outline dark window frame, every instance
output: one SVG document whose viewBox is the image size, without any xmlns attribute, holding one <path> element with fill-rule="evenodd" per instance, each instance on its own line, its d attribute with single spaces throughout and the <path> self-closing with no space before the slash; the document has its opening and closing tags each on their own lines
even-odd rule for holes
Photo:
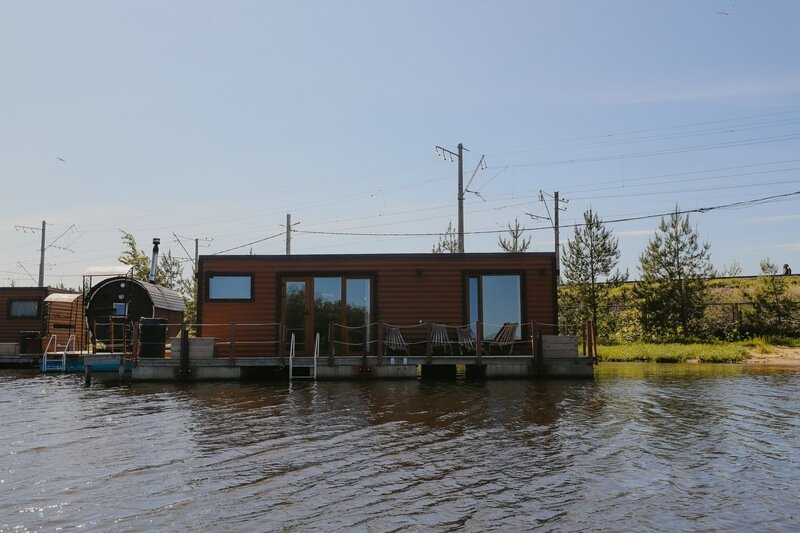
<svg viewBox="0 0 800 533">
<path fill-rule="evenodd" d="M 7 308 L 7 315 L 10 320 L 27 320 L 38 319 L 42 317 L 42 298 L 16 298 L 18 299 L 9 300 Z M 34 315 L 16 316 L 12 314 L 12 308 L 14 303 L 31 303 L 31 302 L 36 304 L 36 314 Z"/>
<path fill-rule="evenodd" d="M 204 301 L 209 302 L 254 302 L 255 298 L 255 272 L 208 272 L 205 276 L 205 294 Z M 215 298 L 211 296 L 211 286 L 212 278 L 223 278 L 225 277 L 236 277 L 240 278 L 247 277 L 250 279 L 250 295 L 246 298 L 242 297 L 226 298 Z"/>
<path fill-rule="evenodd" d="M 327 271 L 304 270 L 300 271 L 287 270 L 276 272 L 276 288 L 277 292 L 276 305 L 277 316 L 282 318 L 283 310 L 282 306 L 283 294 L 283 286 L 286 281 L 297 280 L 303 280 L 308 284 L 306 288 L 313 302 L 316 288 L 315 278 L 339 278 L 341 285 L 341 300 L 342 306 L 337 318 L 341 323 L 346 323 L 347 290 L 346 286 L 348 280 L 358 280 L 363 279 L 369 281 L 369 318 L 368 325 L 374 324 L 378 315 L 378 300 L 377 287 L 378 273 L 374 271 L 343 270 Z M 356 351 L 349 347 L 349 330 L 345 329 L 343 338 L 339 340 L 345 343 L 344 355 L 361 354 L 360 350 Z M 378 333 L 371 328 L 368 337 L 374 342 Z M 375 348 L 368 348 L 369 353 Z M 311 310 L 312 316 L 315 311 Z"/>
<path fill-rule="evenodd" d="M 529 304 L 527 300 L 526 278 L 524 270 L 472 270 L 464 272 L 463 280 L 464 324 L 472 324 L 471 320 L 470 281 L 473 278 L 478 278 L 477 289 L 478 289 L 477 298 L 478 315 L 475 320 L 485 324 L 483 313 L 483 277 L 492 276 L 517 276 L 519 280 L 519 287 L 520 323 L 517 332 L 518 338 L 525 338 L 524 325 L 528 323 L 527 311 Z"/>
</svg>

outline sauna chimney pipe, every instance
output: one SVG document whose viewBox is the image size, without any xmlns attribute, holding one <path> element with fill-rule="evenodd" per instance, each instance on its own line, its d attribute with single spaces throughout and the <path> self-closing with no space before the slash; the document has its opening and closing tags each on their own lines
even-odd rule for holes
<svg viewBox="0 0 800 533">
<path fill-rule="evenodd" d="M 151 283 L 155 283 L 158 257 L 160 238 L 153 238 L 153 246 L 151 263 L 150 267 L 149 282 Z"/>
</svg>

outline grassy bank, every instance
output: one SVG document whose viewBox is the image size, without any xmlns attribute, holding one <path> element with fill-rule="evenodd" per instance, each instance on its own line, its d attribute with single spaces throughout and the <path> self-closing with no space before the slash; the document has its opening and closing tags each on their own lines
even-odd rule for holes
<svg viewBox="0 0 800 533">
<path fill-rule="evenodd" d="M 662 344 L 632 343 L 623 345 L 598 345 L 598 360 L 603 361 L 627 362 L 634 361 L 659 362 L 672 362 L 676 363 L 690 361 L 725 363 L 741 362 L 748 357 L 748 349 L 740 343 L 686 344 Z"/>
</svg>

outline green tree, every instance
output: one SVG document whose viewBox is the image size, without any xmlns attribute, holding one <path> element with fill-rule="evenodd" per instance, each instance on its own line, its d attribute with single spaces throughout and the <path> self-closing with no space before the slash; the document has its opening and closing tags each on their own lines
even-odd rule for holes
<svg viewBox="0 0 800 533">
<path fill-rule="evenodd" d="M 700 334 L 707 293 L 706 280 L 713 274 L 713 267 L 710 262 L 710 244 L 701 242 L 698 233 L 690 225 L 688 216 L 681 217 L 677 207 L 667 220 L 662 218 L 657 231 L 640 257 L 639 269 L 641 280 L 635 287 L 634 294 L 639 300 L 644 333 L 658 340 L 677 340 L 689 338 Z"/>
<path fill-rule="evenodd" d="M 441 235 L 438 242 L 432 249 L 432 253 L 458 253 L 459 250 L 458 245 L 458 238 L 456 230 L 453 226 L 452 221 L 450 221 L 447 227 L 445 234 Z"/>
<path fill-rule="evenodd" d="M 515 218 L 514 228 L 508 223 L 508 230 L 510 239 L 507 239 L 502 236 L 498 237 L 498 244 L 500 248 L 507 252 L 526 252 L 532 242 L 530 236 L 526 239 L 521 237 L 525 229 L 520 227 L 519 220 Z"/>
<path fill-rule="evenodd" d="M 753 295 L 748 295 L 748 300 L 753 304 L 753 316 L 752 320 L 755 331 L 760 334 L 767 335 L 793 335 L 796 321 L 795 314 L 798 309 L 798 303 L 789 298 L 787 278 L 779 274 L 777 265 L 771 263 L 768 258 L 760 262 L 761 275 Z"/>
<path fill-rule="evenodd" d="M 148 281 L 150 266 L 150 257 L 143 251 L 138 249 L 137 243 L 133 235 L 121 229 L 122 235 L 122 239 L 124 247 L 123 253 L 118 257 L 118 261 L 124 265 L 128 265 L 132 267 L 132 278 L 142 281 Z"/>
<path fill-rule="evenodd" d="M 584 213 L 584 224 L 575 227 L 573 237 L 569 239 L 562 253 L 562 261 L 565 283 L 561 292 L 563 315 L 568 323 L 576 323 L 590 318 L 598 329 L 598 333 L 602 336 L 607 333 L 601 324 L 606 325 L 609 314 L 610 296 L 611 291 L 627 278 L 627 274 L 622 274 L 615 269 L 621 257 L 618 240 L 605 226 L 597 214 L 590 209 Z"/>
<path fill-rule="evenodd" d="M 155 283 L 159 285 L 178 291 L 182 295 L 186 309 L 184 316 L 186 322 L 192 324 L 196 322 L 196 279 L 184 276 L 183 265 L 180 259 L 172 255 L 171 250 L 159 254 L 159 263 Z M 133 267 L 133 278 L 142 281 L 149 281 L 151 257 L 138 247 L 135 236 L 121 229 L 124 249 L 118 259 L 120 263 Z"/>
</svg>

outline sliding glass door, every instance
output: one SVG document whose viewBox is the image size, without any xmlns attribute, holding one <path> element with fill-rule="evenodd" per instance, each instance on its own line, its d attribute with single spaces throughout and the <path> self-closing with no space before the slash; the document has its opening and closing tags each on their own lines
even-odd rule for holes
<svg viewBox="0 0 800 533">
<path fill-rule="evenodd" d="M 282 291 L 281 320 L 285 325 L 287 333 L 284 350 L 288 350 L 291 334 L 295 334 L 295 347 L 297 355 L 313 355 L 315 336 L 318 332 L 320 336 L 320 354 L 329 354 L 333 343 L 335 353 L 346 354 L 363 353 L 364 345 L 371 341 L 370 328 L 372 302 L 371 279 L 366 277 L 334 276 L 310 276 L 308 277 L 285 277 L 282 282 Z"/>
</svg>

